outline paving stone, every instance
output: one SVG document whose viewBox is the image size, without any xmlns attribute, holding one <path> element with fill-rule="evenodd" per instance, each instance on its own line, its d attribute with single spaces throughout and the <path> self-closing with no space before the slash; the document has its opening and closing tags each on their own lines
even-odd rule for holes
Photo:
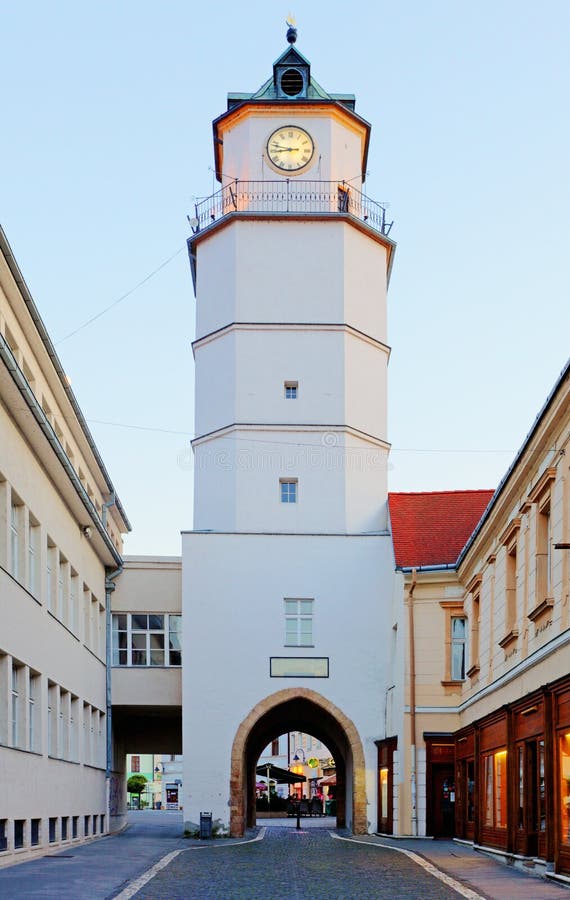
<svg viewBox="0 0 570 900">
<path fill-rule="evenodd" d="M 135 894 L 136 900 L 244 900 L 353 900 L 393 900 L 397 898 L 421 898 L 425 900 L 457 900 L 457 893 L 425 871 L 407 857 L 392 850 L 337 840 L 331 836 L 328 830 L 314 827 L 299 831 L 289 828 L 269 827 L 262 841 L 227 847 L 214 844 L 199 850 L 184 851 Z"/>
</svg>

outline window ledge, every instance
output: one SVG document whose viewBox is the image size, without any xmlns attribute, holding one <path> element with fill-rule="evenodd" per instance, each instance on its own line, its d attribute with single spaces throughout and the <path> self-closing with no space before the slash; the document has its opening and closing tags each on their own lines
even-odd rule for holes
<svg viewBox="0 0 570 900">
<path fill-rule="evenodd" d="M 512 643 L 518 639 L 519 633 L 519 629 L 513 628 L 498 642 L 501 647 L 505 649 Z"/>
<path fill-rule="evenodd" d="M 468 678 L 472 678 L 473 677 L 480 671 L 480 667 L 478 662 L 476 663 L 475 663 L 467 670 L 466 674 Z"/>
<path fill-rule="evenodd" d="M 536 606 L 528 613 L 527 618 L 533 622 L 536 622 L 544 613 L 548 612 L 553 608 L 554 604 L 554 598 L 546 598 Z"/>
<path fill-rule="evenodd" d="M 464 683 L 464 679 L 458 680 L 454 680 L 451 679 L 447 680 L 441 680 L 441 685 L 446 687 L 448 686 L 460 688 Z"/>
</svg>

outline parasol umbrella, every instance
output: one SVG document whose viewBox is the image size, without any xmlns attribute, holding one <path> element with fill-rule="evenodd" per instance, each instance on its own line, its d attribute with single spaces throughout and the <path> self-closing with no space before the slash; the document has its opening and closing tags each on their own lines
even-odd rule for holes
<svg viewBox="0 0 570 900">
<path fill-rule="evenodd" d="M 326 776 L 318 780 L 318 784 L 322 786 L 328 785 L 331 786 L 336 786 L 337 782 L 337 777 L 335 773 L 328 776 Z"/>
</svg>

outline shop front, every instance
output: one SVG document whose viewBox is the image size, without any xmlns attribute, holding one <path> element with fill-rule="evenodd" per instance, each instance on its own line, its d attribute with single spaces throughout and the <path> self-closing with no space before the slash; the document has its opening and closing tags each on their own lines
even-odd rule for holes
<svg viewBox="0 0 570 900">
<path fill-rule="evenodd" d="M 383 834 L 393 834 L 393 813 L 394 753 L 397 748 L 397 737 L 377 741 L 378 753 L 378 833 Z"/>
<path fill-rule="evenodd" d="M 455 733 L 455 780 L 456 784 L 455 835 L 479 845 L 497 849 L 510 855 L 553 863 L 556 872 L 570 877 L 570 675 L 534 692 Z"/>
</svg>

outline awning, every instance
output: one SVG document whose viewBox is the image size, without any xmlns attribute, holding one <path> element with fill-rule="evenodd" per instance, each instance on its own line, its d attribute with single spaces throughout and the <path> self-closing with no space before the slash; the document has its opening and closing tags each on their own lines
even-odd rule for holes
<svg viewBox="0 0 570 900">
<path fill-rule="evenodd" d="M 327 785 L 332 786 L 336 786 L 337 782 L 337 777 L 335 773 L 328 776 L 326 776 L 318 780 L 318 784 L 322 786 L 326 786 Z"/>
<path fill-rule="evenodd" d="M 307 781 L 306 780 L 306 776 L 299 774 L 295 774 L 272 764 L 267 765 L 261 765 L 256 768 L 256 775 L 268 777 L 272 780 L 279 784 L 293 784 Z"/>
</svg>

